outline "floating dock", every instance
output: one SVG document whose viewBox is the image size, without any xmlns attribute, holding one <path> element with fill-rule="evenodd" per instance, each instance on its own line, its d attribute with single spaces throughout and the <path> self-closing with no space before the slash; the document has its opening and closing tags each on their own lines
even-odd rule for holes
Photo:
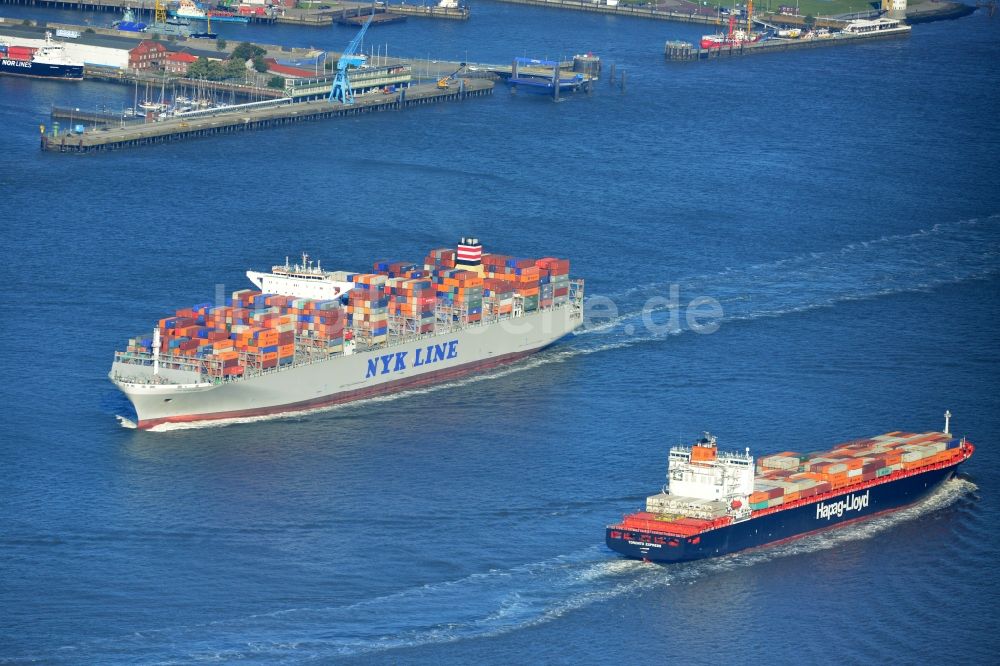
<svg viewBox="0 0 1000 666">
<path fill-rule="evenodd" d="M 438 102 L 458 100 L 492 94 L 494 85 L 493 81 L 478 79 L 462 79 L 448 89 L 440 89 L 433 85 L 415 85 L 392 94 L 380 93 L 356 96 L 354 104 L 346 105 L 323 100 L 293 103 L 287 99 L 253 103 L 225 109 L 176 116 L 162 121 L 117 128 L 105 128 L 79 133 L 45 133 L 41 135 L 40 148 L 46 151 L 77 154 L 110 151 L 173 142 L 186 139 L 276 127 L 294 123 L 349 116 L 372 112 L 397 110 Z"/>
<path fill-rule="evenodd" d="M 563 92 L 573 92 L 583 89 L 591 92 L 593 82 L 599 78 L 601 62 L 597 56 L 576 56 L 572 63 L 566 63 L 521 57 L 515 58 L 512 62 L 509 75 L 497 69 L 491 71 L 497 75 L 511 88 L 512 92 L 522 88 L 528 92 L 552 95 L 557 101 Z"/>
</svg>

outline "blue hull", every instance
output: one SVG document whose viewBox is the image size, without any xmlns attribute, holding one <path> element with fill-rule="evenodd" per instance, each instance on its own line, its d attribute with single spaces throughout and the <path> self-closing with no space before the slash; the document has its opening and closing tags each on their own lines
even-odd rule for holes
<svg viewBox="0 0 1000 666">
<path fill-rule="evenodd" d="M 70 80 L 83 80 L 83 65 L 69 65 L 40 63 L 32 61 L 24 61 L 0 58 L 0 74 L 5 74 L 38 78 Z"/>
<path fill-rule="evenodd" d="M 896 510 L 920 501 L 953 476 L 958 464 L 948 467 L 930 470 L 913 476 L 820 500 L 791 509 L 780 511 L 689 537 L 673 537 L 612 526 L 606 529 L 606 542 L 609 548 L 629 558 L 666 563 L 695 560 L 724 555 L 796 537 L 888 511 Z"/>
</svg>

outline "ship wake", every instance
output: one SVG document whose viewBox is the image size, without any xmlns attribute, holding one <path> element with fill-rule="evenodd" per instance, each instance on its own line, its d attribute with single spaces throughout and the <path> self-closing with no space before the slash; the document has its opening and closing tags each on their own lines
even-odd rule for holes
<svg viewBox="0 0 1000 666">
<path fill-rule="evenodd" d="M 252 615 L 187 626 L 163 628 L 69 647 L 76 656 L 91 655 L 98 661 L 127 646 L 148 654 L 169 654 L 183 661 L 210 659 L 218 661 L 253 659 L 302 660 L 383 654 L 393 650 L 497 636 L 546 623 L 587 607 L 639 594 L 669 595 L 671 585 L 697 585 L 699 581 L 780 558 L 809 555 L 874 537 L 902 523 L 923 518 L 973 494 L 978 488 L 968 480 L 957 478 L 947 482 L 921 503 L 893 513 L 770 547 L 764 547 L 724 557 L 663 567 L 617 558 L 601 545 L 534 563 L 474 573 L 457 579 L 435 582 L 344 605 L 315 605 L 280 609 Z"/>
<path fill-rule="evenodd" d="M 710 297 L 719 303 L 723 312 L 718 325 L 778 317 L 816 309 L 834 307 L 839 303 L 878 298 L 901 293 L 927 291 L 949 284 L 990 278 L 1000 272 L 1000 214 L 987 217 L 939 224 L 910 233 L 853 242 L 837 250 L 804 254 L 771 262 L 738 267 L 681 278 L 674 283 L 648 283 L 603 297 L 616 305 L 616 312 L 610 317 L 587 316 L 587 325 L 571 337 L 526 359 L 498 369 L 457 380 L 350 403 L 271 415 L 198 422 L 160 424 L 151 430 L 159 432 L 221 426 L 291 418 L 385 402 L 496 379 L 518 372 L 589 355 L 645 344 L 692 331 L 684 316 L 678 316 L 676 326 L 666 324 L 671 311 L 684 308 L 688 302 L 666 303 L 664 297 L 675 283 L 683 298 Z M 118 417 L 124 427 L 135 427 L 132 421 Z"/>
</svg>

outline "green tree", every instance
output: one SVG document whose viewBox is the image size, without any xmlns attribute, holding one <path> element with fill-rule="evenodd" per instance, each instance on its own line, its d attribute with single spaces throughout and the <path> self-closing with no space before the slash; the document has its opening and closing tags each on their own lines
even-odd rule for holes
<svg viewBox="0 0 1000 666">
<path fill-rule="evenodd" d="M 266 54 L 266 50 L 249 42 L 241 42 L 232 52 L 232 57 L 237 57 L 245 61 L 259 56 L 262 57 Z"/>
<path fill-rule="evenodd" d="M 274 76 L 269 79 L 267 85 L 269 88 L 284 89 L 285 83 L 285 79 L 280 76 Z"/>
<path fill-rule="evenodd" d="M 210 60 L 204 57 L 198 57 L 200 58 L 189 66 L 187 76 L 190 78 L 212 80 L 221 80 L 226 77 L 226 70 L 220 61 Z"/>
<path fill-rule="evenodd" d="M 221 61 L 211 60 L 210 59 L 208 67 L 209 70 L 208 75 L 208 79 L 217 81 L 226 78 L 225 68 Z"/>
<path fill-rule="evenodd" d="M 804 19 L 804 23 L 807 27 L 811 28 L 815 26 L 816 19 L 813 15 L 809 14 Z"/>
<path fill-rule="evenodd" d="M 247 72 L 245 61 L 238 58 L 232 57 L 226 61 L 224 68 L 225 78 L 244 80 Z"/>
<path fill-rule="evenodd" d="M 152 40 L 155 41 L 160 41 L 161 37 L 159 34 L 160 33 L 153 33 L 151 37 Z"/>
<path fill-rule="evenodd" d="M 208 78 L 209 68 L 209 62 L 207 58 L 203 57 L 199 57 L 196 61 L 190 64 L 187 71 L 187 76 L 190 78 Z"/>
<path fill-rule="evenodd" d="M 262 73 L 266 72 L 268 68 L 263 56 L 262 55 L 258 55 L 253 57 L 253 66 L 256 71 Z"/>
<path fill-rule="evenodd" d="M 223 38 L 219 37 L 216 41 L 216 47 L 218 51 L 224 51 L 227 46 L 227 41 Z"/>
</svg>

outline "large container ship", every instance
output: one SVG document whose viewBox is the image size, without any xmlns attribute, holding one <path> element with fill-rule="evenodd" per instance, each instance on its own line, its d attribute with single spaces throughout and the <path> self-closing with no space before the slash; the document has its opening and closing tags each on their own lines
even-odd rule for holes
<svg viewBox="0 0 1000 666">
<path fill-rule="evenodd" d="M 146 429 L 169 423 L 231 419 L 301 411 L 386 394 L 451 379 L 516 361 L 564 337 L 583 324 L 584 281 L 569 278 L 569 260 L 555 258 L 529 259 L 483 252 L 479 239 L 466 238 L 457 247 L 432 250 L 421 264 L 376 261 L 372 272 L 327 271 L 304 255 L 301 264 L 275 265 L 269 273 L 248 271 L 246 276 L 259 288 L 236 291 L 225 305 L 200 304 L 160 320 L 152 332 L 129 340 L 127 350 L 116 352 L 109 376 L 135 407 L 138 428 Z"/>
<path fill-rule="evenodd" d="M 645 510 L 627 515 L 620 522 L 606 527 L 606 544 L 613 550 L 629 558 L 668 563 L 714 557 L 785 540 L 901 508 L 921 500 L 954 474 L 958 465 L 972 456 L 975 447 L 963 438 L 953 437 L 950 433 L 947 412 L 944 432 L 908 433 L 899 431 L 841 444 L 831 450 L 802 455 L 790 451 L 762 457 L 756 466 L 750 452 L 718 452 L 715 438 L 707 434 L 691 447 L 675 446 L 669 452 L 667 484 L 662 493 L 647 497 Z"/>
</svg>

